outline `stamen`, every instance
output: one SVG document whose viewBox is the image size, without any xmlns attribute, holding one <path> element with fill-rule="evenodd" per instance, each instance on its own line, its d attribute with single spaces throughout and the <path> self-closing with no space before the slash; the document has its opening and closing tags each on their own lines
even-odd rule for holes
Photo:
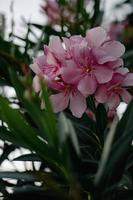
<svg viewBox="0 0 133 200">
<path fill-rule="evenodd" d="M 92 71 L 92 67 L 90 66 L 85 66 L 84 69 L 86 73 L 90 73 Z"/>
</svg>

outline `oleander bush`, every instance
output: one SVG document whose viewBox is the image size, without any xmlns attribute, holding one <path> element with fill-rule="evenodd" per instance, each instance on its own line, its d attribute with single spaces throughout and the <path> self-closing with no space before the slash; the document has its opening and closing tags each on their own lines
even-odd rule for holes
<svg viewBox="0 0 133 200">
<path fill-rule="evenodd" d="M 15 35 L 12 26 L 12 31 L 9 35 L 9 39 L 5 39 L 4 24 L 0 38 L 0 136 L 1 143 L 0 166 L 0 198 L 6 200 L 28 199 L 67 200 L 133 200 L 133 148 L 132 144 L 133 138 L 133 106 L 132 93 L 133 84 L 132 61 L 133 50 L 132 37 L 132 13 L 128 13 L 124 19 L 120 21 L 116 20 L 112 21 L 107 27 L 103 26 L 105 10 L 102 1 L 98 0 L 47 0 L 42 2 L 41 9 L 42 14 L 47 18 L 47 23 L 43 25 L 29 22 L 25 22 L 25 27 L 27 31 L 25 38 Z M 18 165 L 18 169 L 12 170 L 7 170 L 2 168 L 3 164 L 7 160 Z M 122 117 L 120 117 L 117 109 L 123 101 L 127 104 L 127 108 Z M 122 10 L 124 5 L 132 6 L 132 1 L 124 1 L 114 8 L 115 12 L 120 9 Z M 11 159 L 10 157 L 16 150 L 24 153 Z M 23 45 L 16 44 L 16 38 L 22 42 L 23 40 Z M 12 96 L 8 92 L 12 89 L 16 95 Z M 22 161 L 25 166 L 24 170 L 20 170 Z M 30 162 L 31 168 L 26 167 L 26 162 Z M 36 34 L 36 28 L 40 33 L 40 38 Z M 31 40 L 31 35 L 35 38 Z"/>
</svg>

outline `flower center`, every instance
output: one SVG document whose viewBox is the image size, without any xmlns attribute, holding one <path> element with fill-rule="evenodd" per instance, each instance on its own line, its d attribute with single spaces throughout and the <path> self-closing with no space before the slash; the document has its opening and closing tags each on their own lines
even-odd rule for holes
<svg viewBox="0 0 133 200">
<path fill-rule="evenodd" d="M 72 87 L 69 83 L 69 85 L 66 85 L 65 88 L 65 94 L 68 94 L 70 91 L 71 93 Z"/>
<path fill-rule="evenodd" d="M 89 64 L 88 66 L 84 66 L 84 70 L 86 73 L 90 73 L 92 70 L 92 68 Z"/>
<path fill-rule="evenodd" d="M 114 93 L 120 94 L 122 92 L 122 88 L 117 86 L 117 88 L 116 86 L 113 90 Z"/>
</svg>

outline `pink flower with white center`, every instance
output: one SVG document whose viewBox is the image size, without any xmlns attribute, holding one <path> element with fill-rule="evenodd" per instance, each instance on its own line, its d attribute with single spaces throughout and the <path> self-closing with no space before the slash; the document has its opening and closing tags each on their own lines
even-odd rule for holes
<svg viewBox="0 0 133 200">
<path fill-rule="evenodd" d="M 133 73 L 127 73 L 124 75 L 123 75 L 119 73 L 115 73 L 113 76 L 112 80 L 105 84 L 99 85 L 99 87 L 96 92 L 95 97 L 96 101 L 100 103 L 107 103 L 107 104 L 109 107 L 109 109 L 114 109 L 120 104 L 121 98 L 124 102 L 129 103 L 132 98 L 128 91 L 127 92 L 126 87 L 131 86 L 133 86 Z"/>
<path fill-rule="evenodd" d="M 77 84 L 76 82 L 70 83 L 64 82 L 63 80 L 61 81 L 57 81 L 49 82 L 49 87 L 59 92 L 58 94 L 51 95 L 50 97 L 53 107 L 55 113 L 60 112 L 64 110 L 69 106 L 70 109 L 74 117 L 80 118 L 86 110 L 87 106 L 86 105 L 86 100 L 84 96 L 83 96 L 77 88 Z"/>
</svg>

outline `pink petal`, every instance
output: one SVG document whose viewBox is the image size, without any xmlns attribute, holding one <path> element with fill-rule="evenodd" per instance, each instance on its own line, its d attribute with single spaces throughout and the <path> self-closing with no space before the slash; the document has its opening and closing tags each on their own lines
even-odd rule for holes
<svg viewBox="0 0 133 200">
<path fill-rule="evenodd" d="M 107 36 L 106 31 L 101 27 L 97 27 L 95 28 L 94 28 L 88 31 L 87 34 L 86 38 L 88 42 L 88 45 L 93 48 L 97 48 L 100 47 L 100 46 L 105 40 Z"/>
<path fill-rule="evenodd" d="M 56 53 L 61 55 L 65 53 L 65 51 L 62 45 L 60 38 L 57 36 L 51 36 L 50 38 L 49 47 Z"/>
<path fill-rule="evenodd" d="M 116 94 L 112 95 L 113 96 L 109 99 L 108 103 L 109 109 L 114 109 L 118 107 L 120 103 L 120 99 L 119 95 Z"/>
<path fill-rule="evenodd" d="M 85 96 L 87 97 L 89 95 L 94 94 L 95 91 L 97 86 L 97 81 L 96 83 L 95 77 L 89 76 L 90 75 L 86 76 L 79 81 L 78 88 L 81 93 Z"/>
<path fill-rule="evenodd" d="M 32 64 L 31 63 L 30 67 L 32 71 L 36 74 L 41 74 L 41 71 L 39 67 L 36 63 Z"/>
<path fill-rule="evenodd" d="M 115 69 L 119 67 L 122 67 L 124 64 L 122 59 L 120 58 L 119 58 L 115 61 L 109 62 L 108 65 L 110 67 L 113 69 Z"/>
<path fill-rule="evenodd" d="M 122 67 L 118 68 L 115 72 L 116 73 L 118 73 L 122 75 L 126 75 L 129 71 L 128 69 L 124 67 Z"/>
<path fill-rule="evenodd" d="M 74 59 L 78 66 L 83 66 L 88 65 L 88 62 L 92 57 L 90 49 L 87 47 L 87 43 L 83 41 L 82 43 L 75 45 L 71 51 Z"/>
<path fill-rule="evenodd" d="M 69 95 L 65 95 L 64 93 L 57 93 L 59 94 L 51 95 L 50 98 L 51 102 L 53 107 L 53 109 L 55 113 L 60 112 L 66 109 L 68 105 L 69 101 Z"/>
<path fill-rule="evenodd" d="M 93 50 L 95 55 L 97 59 L 97 61 L 99 64 L 103 64 L 103 63 L 111 61 L 112 63 L 112 61 L 116 61 L 119 57 L 123 55 L 125 51 L 125 49 L 124 45 L 117 41 L 107 41 L 109 42 L 105 42 L 100 48 Z"/>
<path fill-rule="evenodd" d="M 128 73 L 122 84 L 124 86 L 133 86 L 133 73 Z"/>
<path fill-rule="evenodd" d="M 124 76 L 119 73 L 114 73 L 113 77 L 110 83 L 111 84 L 109 85 L 115 87 L 113 86 L 118 85 L 122 83 L 124 79 Z"/>
<path fill-rule="evenodd" d="M 84 39 L 83 37 L 79 35 L 74 35 L 76 36 L 71 36 L 70 39 L 71 45 L 73 45 L 77 43 L 81 43 Z"/>
<path fill-rule="evenodd" d="M 76 36 L 71 36 L 69 39 L 64 37 L 63 36 L 63 41 L 65 45 L 65 48 L 68 50 L 72 49 L 70 48 L 72 47 L 76 44 L 80 44 L 83 40 L 83 37 L 82 37 L 78 35 L 74 35 Z"/>
<path fill-rule="evenodd" d="M 112 62 L 116 60 L 116 57 L 109 55 L 108 52 L 104 51 L 100 48 L 98 49 L 93 50 L 93 52 L 96 58 L 97 58 L 97 62 L 100 64 L 103 64 L 107 62 Z"/>
<path fill-rule="evenodd" d="M 52 80 L 48 80 L 47 85 L 48 83 L 48 87 L 54 90 L 59 91 L 60 91 L 60 92 L 64 90 L 64 85 L 60 83 L 57 81 Z"/>
<path fill-rule="evenodd" d="M 43 56 L 39 56 L 36 60 L 37 63 L 40 67 L 45 65 L 46 63 L 46 59 L 45 55 L 41 55 Z"/>
<path fill-rule="evenodd" d="M 127 103 L 127 104 L 131 101 L 132 97 L 129 92 L 124 89 L 123 90 L 121 96 L 122 96 L 122 100 Z"/>
<path fill-rule="evenodd" d="M 78 69 L 75 63 L 71 60 L 67 61 L 67 64 L 68 66 L 62 68 L 62 76 L 63 80 L 67 83 L 69 83 L 73 84 L 77 82 L 81 76 L 81 69 Z"/>
<path fill-rule="evenodd" d="M 109 97 L 107 93 L 107 88 L 103 85 L 101 86 L 100 86 L 96 92 L 95 97 L 95 98 L 99 103 L 103 103 L 107 102 L 107 101 Z"/>
<path fill-rule="evenodd" d="M 70 46 L 70 39 L 69 39 L 65 37 L 63 37 L 63 41 L 65 45 L 65 49 L 68 50 L 69 50 Z"/>
<path fill-rule="evenodd" d="M 48 51 L 46 56 L 46 60 L 47 64 L 52 65 L 56 65 L 57 63 L 57 62 L 53 54 L 49 51 Z"/>
<path fill-rule="evenodd" d="M 70 109 L 72 112 L 73 116 L 78 117 L 76 118 L 81 118 L 83 114 L 86 110 L 87 107 L 85 98 L 81 93 L 77 91 L 78 92 L 76 92 L 70 96 Z"/>
<path fill-rule="evenodd" d="M 40 80 L 38 76 L 36 75 L 33 79 L 33 87 L 35 91 L 35 92 L 39 92 L 40 90 Z"/>
<path fill-rule="evenodd" d="M 125 49 L 124 45 L 117 41 L 108 41 L 110 42 L 106 42 L 101 48 L 101 50 L 102 50 L 107 53 L 107 55 L 111 56 L 115 58 L 119 58 L 120 57 L 124 54 L 125 50 Z"/>
<path fill-rule="evenodd" d="M 103 84 L 101 83 L 105 83 L 111 80 L 113 75 L 113 70 L 103 67 L 98 67 L 100 68 L 97 67 L 94 72 L 96 78 L 98 82 L 98 83 Z"/>
</svg>

